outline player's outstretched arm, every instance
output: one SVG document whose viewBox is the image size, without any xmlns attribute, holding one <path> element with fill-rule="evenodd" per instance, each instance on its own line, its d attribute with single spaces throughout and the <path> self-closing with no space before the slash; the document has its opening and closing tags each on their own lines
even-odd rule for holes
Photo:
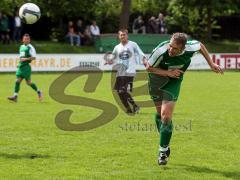
<svg viewBox="0 0 240 180">
<path fill-rule="evenodd" d="M 208 63 L 210 67 L 214 72 L 223 74 L 223 71 L 220 67 L 220 66 L 214 63 L 211 58 L 208 51 L 205 46 L 201 43 L 200 46 L 200 52 L 204 57 Z"/>
</svg>

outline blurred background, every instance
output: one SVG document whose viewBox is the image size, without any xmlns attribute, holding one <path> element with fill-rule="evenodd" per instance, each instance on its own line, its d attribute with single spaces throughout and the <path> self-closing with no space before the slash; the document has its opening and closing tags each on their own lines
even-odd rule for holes
<svg viewBox="0 0 240 180">
<path fill-rule="evenodd" d="M 213 52 L 239 52 L 240 28 L 240 0 L 190 0 L 113 0 L 71 0 L 67 1 L 63 0 L 37 0 L 33 1 L 15 0 L 0 0 L 0 27 L 1 31 L 6 30 L 9 37 L 3 37 L 6 35 L 1 35 L 1 43 L 0 53 L 15 53 L 17 48 L 13 45 L 19 42 L 22 34 L 29 32 L 33 39 L 39 43 L 48 44 L 50 49 L 46 50 L 40 46 L 39 50 L 44 53 L 53 52 L 73 53 L 90 52 L 102 52 L 111 50 L 117 42 L 116 35 L 119 28 L 127 28 L 132 36 L 130 34 L 130 39 L 137 41 L 143 49 L 147 53 L 161 41 L 169 38 L 169 34 L 181 31 L 185 32 L 194 38 L 204 41 Z M 40 7 L 42 15 L 39 21 L 32 25 L 20 24 L 16 23 L 17 16 L 19 7 L 26 2 L 31 2 L 36 4 Z M 74 42 L 69 42 L 69 32 L 73 29 L 74 37 Z M 63 46 L 66 48 L 61 48 L 56 45 L 63 44 L 71 46 Z M 91 26 L 93 25 L 100 30 L 94 31 Z M 6 44 L 13 44 L 11 45 L 2 46 Z"/>
<path fill-rule="evenodd" d="M 182 179 L 240 179 L 240 150 L 240 107 L 239 103 L 240 77 L 240 0 L 34 0 L 30 1 L 22 0 L 0 0 L 0 80 L 1 84 L 0 93 L 0 130 L 1 134 L 0 147 L 0 179 Z M 214 62 L 220 65 L 225 72 L 223 76 L 211 72 L 206 60 L 199 54 L 193 57 L 188 71 L 185 75 L 181 89 L 181 94 L 174 112 L 174 125 L 173 142 L 171 146 L 173 155 L 167 168 L 159 168 L 156 162 L 159 138 L 153 119 L 155 111 L 154 103 L 148 107 L 142 104 L 151 101 L 148 91 L 147 73 L 139 58 L 137 66 L 138 73 L 134 83 L 133 97 L 141 107 L 141 112 L 135 116 L 128 116 L 121 108 L 115 97 L 112 89 L 115 76 L 110 65 L 105 65 L 104 55 L 118 43 L 117 34 L 119 28 L 127 28 L 129 32 L 129 39 L 137 42 L 147 56 L 161 42 L 168 39 L 172 33 L 182 31 L 188 34 L 190 38 L 199 40 L 205 44 Z M 37 100 L 37 94 L 23 82 L 18 103 L 9 103 L 7 97 L 13 94 L 14 86 L 16 78 L 15 74 L 19 60 L 19 47 L 22 43 L 21 36 L 25 33 L 29 33 L 33 39 L 31 43 L 37 50 L 37 59 L 31 63 L 33 73 L 32 78 L 44 95 L 44 100 L 40 104 Z M 40 7 L 42 16 L 37 23 L 30 25 L 21 23 L 17 11 L 25 2 L 32 2 Z M 108 114 L 102 116 L 107 124 L 98 128 L 83 132 L 67 130 L 69 121 L 78 128 L 81 123 L 92 125 L 103 112 Z M 72 112 L 70 119 L 66 118 L 66 129 L 60 129 L 56 119 L 66 112 Z M 97 74 L 88 71 L 93 66 L 98 68 Z M 79 73 L 65 73 L 72 68 Z M 116 111 L 117 116 L 113 117 L 111 113 Z"/>
</svg>

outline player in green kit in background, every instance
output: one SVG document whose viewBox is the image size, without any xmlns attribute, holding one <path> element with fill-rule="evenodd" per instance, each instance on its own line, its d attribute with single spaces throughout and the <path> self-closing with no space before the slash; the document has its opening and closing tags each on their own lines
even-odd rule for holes
<svg viewBox="0 0 240 180">
<path fill-rule="evenodd" d="M 23 40 L 23 45 L 20 46 L 19 51 L 20 55 L 18 67 L 16 72 L 16 76 L 17 78 L 15 84 L 15 86 L 14 95 L 10 97 L 7 98 L 12 101 L 17 102 L 19 90 L 20 90 L 20 85 L 23 79 L 25 79 L 27 84 L 36 92 L 40 101 L 42 100 L 42 93 L 37 87 L 31 80 L 31 67 L 30 65 L 31 61 L 36 59 L 36 53 L 35 49 L 30 43 L 31 40 L 29 34 L 24 34 L 23 37 L 22 42 Z"/>
<path fill-rule="evenodd" d="M 160 141 L 158 163 L 160 165 L 166 165 L 170 154 L 170 150 L 169 146 L 173 128 L 172 119 L 175 104 L 178 98 L 183 77 L 184 72 L 186 71 L 191 62 L 191 58 L 195 53 L 199 51 L 204 57 L 212 70 L 217 73 L 223 73 L 220 67 L 212 61 L 207 50 L 203 44 L 195 40 L 187 40 L 187 35 L 183 33 L 174 33 L 171 38 L 170 41 L 166 41 L 160 44 L 155 48 L 150 56 L 148 61 L 144 61 L 144 64 L 149 73 L 149 92 L 152 99 L 156 107 L 157 112 L 155 116 L 156 125 L 158 130 L 160 134 Z"/>
</svg>

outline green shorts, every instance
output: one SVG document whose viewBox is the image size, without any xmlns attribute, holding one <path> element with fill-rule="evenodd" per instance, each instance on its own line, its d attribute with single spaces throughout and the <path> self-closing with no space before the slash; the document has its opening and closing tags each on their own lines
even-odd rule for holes
<svg viewBox="0 0 240 180">
<path fill-rule="evenodd" d="M 162 100 L 171 101 L 177 101 L 180 91 L 180 90 L 182 79 L 174 79 L 172 78 L 159 76 L 151 73 L 149 73 L 149 84 L 148 82 L 149 88 L 149 93 L 153 101 L 155 102 L 164 101 Z"/>
<path fill-rule="evenodd" d="M 26 66 L 18 67 L 18 68 L 16 72 L 16 77 L 18 78 L 22 78 L 26 80 L 30 80 L 31 78 L 31 66 L 29 65 L 24 65 Z"/>
</svg>

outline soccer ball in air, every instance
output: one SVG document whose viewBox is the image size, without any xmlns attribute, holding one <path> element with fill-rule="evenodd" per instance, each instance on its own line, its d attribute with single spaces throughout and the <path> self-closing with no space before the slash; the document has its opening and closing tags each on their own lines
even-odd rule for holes
<svg viewBox="0 0 240 180">
<path fill-rule="evenodd" d="M 32 3 L 27 3 L 25 4 L 24 4 L 20 7 L 19 12 L 19 16 L 24 23 L 29 24 L 33 24 L 38 21 L 41 15 L 40 8 L 36 5 Z"/>
</svg>

